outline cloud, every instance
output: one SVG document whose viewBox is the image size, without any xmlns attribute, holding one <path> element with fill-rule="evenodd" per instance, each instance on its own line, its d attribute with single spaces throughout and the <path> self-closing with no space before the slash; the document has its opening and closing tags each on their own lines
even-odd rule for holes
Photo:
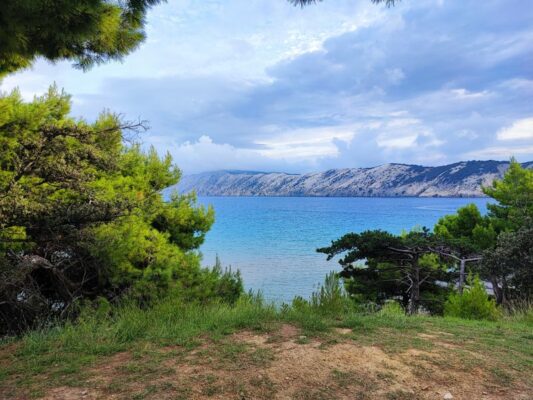
<svg viewBox="0 0 533 400">
<path fill-rule="evenodd" d="M 263 147 L 257 151 L 262 155 L 274 159 L 303 160 L 308 159 L 315 163 L 318 159 L 337 156 L 339 152 L 337 145 L 339 141 L 349 144 L 355 135 L 354 127 L 332 126 L 334 127 L 326 127 L 299 129 L 278 132 L 273 134 L 269 138 L 257 140 L 255 143 Z M 275 127 L 273 130 L 280 129 Z"/>
<path fill-rule="evenodd" d="M 415 145 L 418 136 L 416 134 L 414 135 L 405 136 L 394 138 L 378 138 L 377 143 L 379 147 L 383 147 L 391 149 L 401 149 L 410 148 Z"/>
<path fill-rule="evenodd" d="M 498 147 L 489 147 L 482 149 L 464 153 L 464 156 L 471 158 L 480 159 L 497 159 L 502 160 L 509 159 L 513 156 L 521 156 L 526 155 L 530 156 L 533 152 L 533 145 L 528 146 L 520 147 L 506 147 L 502 146 Z"/>
<path fill-rule="evenodd" d="M 302 167 L 307 168 L 317 167 L 315 156 L 327 157 L 319 146 L 303 146 L 295 148 L 276 149 L 275 157 L 270 157 L 269 149 L 265 150 L 253 148 L 239 148 L 227 143 L 216 143 L 208 135 L 202 135 L 195 141 L 187 141 L 180 143 L 170 141 L 165 137 L 160 137 L 152 141 L 151 145 L 161 152 L 167 152 L 171 154 L 174 161 L 178 163 L 186 174 L 212 170 L 231 169 L 249 169 L 254 170 L 295 172 L 300 171 Z M 313 150 L 318 147 L 318 151 Z"/>
<path fill-rule="evenodd" d="M 533 117 L 527 118 L 516 121 L 510 126 L 504 128 L 497 132 L 497 136 L 498 140 L 506 141 L 511 140 L 533 140 Z"/>
<path fill-rule="evenodd" d="M 471 140 L 477 139 L 480 136 L 477 133 L 469 129 L 463 129 L 456 132 L 455 136 L 458 137 L 456 138 Z"/>
<path fill-rule="evenodd" d="M 491 93 L 486 90 L 478 92 L 471 92 L 463 88 L 458 88 L 460 89 L 454 89 L 450 90 L 451 94 L 460 100 L 470 100 L 484 98 L 488 96 L 490 96 Z"/>
<path fill-rule="evenodd" d="M 405 77 L 405 75 L 401 68 L 392 68 L 394 69 L 389 69 L 385 71 L 388 81 L 392 84 L 399 84 Z"/>
<path fill-rule="evenodd" d="M 240 149 L 228 144 L 214 143 L 212 139 L 208 136 L 204 135 L 194 142 L 188 141 L 181 143 L 169 143 L 163 140 L 158 144 L 164 149 L 169 152 L 173 156 L 174 160 L 180 164 L 187 166 L 186 172 L 197 172 L 203 169 L 215 170 L 228 168 L 229 169 L 238 169 L 243 165 L 253 164 L 257 167 L 265 162 L 258 161 L 258 157 L 261 158 L 259 153 L 255 150 L 251 149 Z"/>
<path fill-rule="evenodd" d="M 389 162 L 440 164 L 471 157 L 508 159 L 513 154 L 525 161 L 533 158 L 533 151 L 527 142 L 531 137 L 533 82 L 533 30 L 531 23 L 533 9 L 524 6 L 522 0 L 495 0 L 479 5 L 477 0 L 457 2 L 430 0 L 403 2 L 390 9 L 374 5 L 369 1 L 338 0 L 324 2 L 301 9 L 292 7 L 286 1 L 243 0 L 214 1 L 175 1 L 156 7 L 149 17 L 148 42 L 122 64 L 111 64 L 97 68 L 85 75 L 63 63 L 53 66 L 39 62 L 35 69 L 4 80 L 3 89 L 19 85 L 26 95 L 44 88 L 45 82 L 55 80 L 73 94 L 75 114 L 92 119 L 105 107 L 131 118 L 149 119 L 152 129 L 143 138 L 144 143 L 174 154 L 176 162 L 186 171 L 226 168 L 286 170 L 294 172 L 340 167 L 369 166 Z"/>
</svg>

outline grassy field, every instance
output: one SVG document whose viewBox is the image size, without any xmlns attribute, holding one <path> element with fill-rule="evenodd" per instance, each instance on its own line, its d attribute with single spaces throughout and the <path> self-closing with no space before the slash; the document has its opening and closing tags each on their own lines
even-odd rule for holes
<svg viewBox="0 0 533 400">
<path fill-rule="evenodd" d="M 408 317 L 394 313 L 362 313 L 350 308 L 303 305 L 276 308 L 252 297 L 245 297 L 234 306 L 224 304 L 194 305 L 168 299 L 148 311 L 125 305 L 108 316 L 101 312 L 87 312 L 75 323 L 29 333 L 22 338 L 2 342 L 0 349 L 0 399 L 46 398 L 51 399 L 282 399 L 439 399 L 450 393 L 454 399 L 533 399 L 533 325 L 526 319 L 505 319 L 498 322 L 484 322 L 422 316 Z"/>
</svg>

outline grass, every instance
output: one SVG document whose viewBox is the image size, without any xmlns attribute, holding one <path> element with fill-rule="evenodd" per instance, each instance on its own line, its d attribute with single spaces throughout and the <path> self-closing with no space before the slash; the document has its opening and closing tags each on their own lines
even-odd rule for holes
<svg viewBox="0 0 533 400">
<path fill-rule="evenodd" d="M 275 335 L 282 323 L 298 327 L 298 335 L 293 342 L 300 346 L 310 346 L 312 341 L 320 340 L 323 352 L 345 339 L 335 333 L 335 328 L 350 328 L 349 340 L 359 346 L 377 346 L 389 355 L 401 355 L 411 348 L 436 355 L 422 357 L 412 364 L 414 376 L 432 380 L 439 369 L 451 367 L 467 373 L 482 369 L 498 387 L 506 388 L 527 379 L 533 369 L 533 326 L 527 313 L 525 318 L 508 318 L 496 322 L 422 316 L 406 317 L 402 315 L 382 313 L 361 314 L 348 307 L 337 307 L 333 311 L 303 303 L 277 308 L 254 297 L 245 296 L 234 305 L 222 304 L 186 304 L 171 298 L 149 309 L 140 309 L 132 305 L 125 305 L 115 310 L 111 316 L 101 316 L 86 311 L 76 322 L 28 333 L 19 339 L 4 340 L 0 345 L 0 398 L 39 398 L 55 387 L 82 387 L 92 382 L 91 369 L 114 357 L 124 356 L 115 374 L 105 382 L 105 392 L 121 394 L 125 387 L 144 382 L 130 398 L 158 398 L 158 393 L 172 391 L 175 398 L 189 398 L 192 388 L 190 381 L 160 381 L 176 373 L 168 361 L 186 361 L 191 365 L 211 365 L 220 370 L 235 371 L 235 381 L 222 381 L 215 375 L 205 374 L 200 377 L 204 397 L 221 396 L 229 391 L 248 393 L 252 390 L 261 390 L 264 398 L 274 398 L 275 387 L 268 376 L 253 376 L 249 386 L 239 379 L 239 371 L 248 368 L 264 369 L 274 361 L 277 355 L 270 349 L 233 341 L 230 335 L 242 330 Z M 332 388 L 309 388 L 300 394 L 313 398 L 334 398 L 334 390 L 341 390 L 362 381 L 349 371 L 341 368 L 329 371 Z M 371 379 L 387 384 L 394 382 L 394 375 L 386 368 Z M 393 399 L 413 398 L 401 389 L 394 389 L 382 397 Z"/>
</svg>

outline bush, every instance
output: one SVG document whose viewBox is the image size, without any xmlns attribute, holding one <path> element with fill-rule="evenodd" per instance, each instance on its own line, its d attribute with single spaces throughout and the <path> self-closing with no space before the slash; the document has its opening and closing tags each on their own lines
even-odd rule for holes
<svg viewBox="0 0 533 400">
<path fill-rule="evenodd" d="M 232 304 L 235 304 L 244 292 L 243 281 L 239 270 L 232 271 L 231 267 L 223 268 L 220 260 L 217 255 L 214 268 L 206 268 L 201 270 L 201 279 L 197 286 L 201 293 L 192 293 L 184 292 L 189 297 L 185 300 L 194 300 L 207 301 L 218 300 Z"/>
<path fill-rule="evenodd" d="M 352 306 L 352 302 L 346 293 L 342 285 L 338 274 L 332 271 L 325 278 L 324 282 L 317 291 L 313 292 L 310 301 L 311 307 L 325 314 L 337 315 L 341 314 Z"/>
<path fill-rule="evenodd" d="M 496 320 L 500 318 L 501 314 L 494 300 L 489 298 L 486 292 L 483 284 L 480 280 L 478 276 L 473 277 L 469 275 L 468 282 L 468 287 L 464 290 L 463 294 L 456 293 L 452 293 L 446 302 L 444 308 L 445 316 L 457 317 L 466 319 L 489 320 Z"/>
<path fill-rule="evenodd" d="M 281 314 L 285 319 L 298 325 L 306 332 L 313 333 L 326 331 L 328 328 L 326 321 L 328 319 L 337 319 L 342 317 L 347 314 L 350 310 L 355 310 L 355 306 L 353 302 L 346 293 L 342 285 L 338 274 L 334 272 L 330 272 L 326 277 L 324 282 L 316 291 L 312 293 L 311 298 L 308 300 L 300 296 L 296 296 L 290 305 L 286 304 L 282 305 Z"/>
<path fill-rule="evenodd" d="M 392 300 L 393 301 L 387 301 L 379 312 L 379 315 L 386 316 L 405 316 L 405 311 L 400 304 L 396 301 Z"/>
</svg>

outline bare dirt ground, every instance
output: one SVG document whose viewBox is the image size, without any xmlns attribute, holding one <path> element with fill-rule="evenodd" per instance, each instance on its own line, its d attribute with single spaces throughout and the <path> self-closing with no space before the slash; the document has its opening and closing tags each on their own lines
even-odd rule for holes
<svg viewBox="0 0 533 400">
<path fill-rule="evenodd" d="M 525 400 L 533 399 L 533 388 L 524 380 L 508 382 L 504 379 L 498 380 L 483 364 L 486 355 L 460 349 L 460 345 L 449 340 L 447 332 L 435 332 L 420 334 L 418 339 L 433 343 L 427 351 L 414 348 L 389 353 L 377 345 L 363 345 L 353 340 L 349 329 L 336 329 L 329 337 L 317 339 L 304 336 L 292 325 L 283 325 L 278 329 L 268 334 L 246 331 L 242 331 L 216 341 L 205 339 L 201 345 L 191 350 L 179 347 L 153 348 L 149 346 L 142 351 L 119 353 L 102 361 L 86 372 L 84 380 L 63 386 L 47 388 L 40 397 L 48 400 L 145 399 L 310 399 L 373 399 L 400 400 L 404 399 Z M 17 395 L 12 399 L 25 399 L 24 395 Z"/>
</svg>

